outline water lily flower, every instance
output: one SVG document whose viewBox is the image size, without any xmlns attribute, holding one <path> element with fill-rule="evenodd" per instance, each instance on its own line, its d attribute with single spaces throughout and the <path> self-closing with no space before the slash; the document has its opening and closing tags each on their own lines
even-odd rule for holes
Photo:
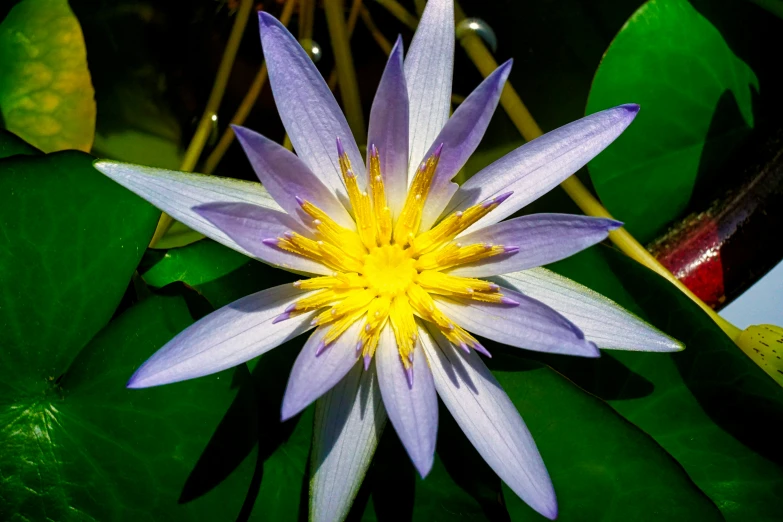
<svg viewBox="0 0 783 522">
<path fill-rule="evenodd" d="M 195 378 L 240 365 L 313 328 L 293 366 L 281 407 L 284 421 L 316 402 L 310 517 L 318 522 L 344 519 L 370 462 L 387 416 L 422 478 L 431 470 L 436 444 L 439 396 L 475 448 L 508 486 L 535 510 L 553 520 L 558 513 L 555 492 L 539 452 L 520 415 L 478 355 L 491 356 L 475 335 L 522 349 L 597 358 L 600 348 L 666 352 L 680 350 L 682 345 L 600 295 L 540 267 L 602 241 L 619 223 L 613 220 L 561 214 L 536 214 L 504 220 L 572 174 L 619 136 L 637 115 L 637 105 L 624 105 L 583 118 L 529 142 L 483 169 L 459 188 L 452 180 L 478 146 L 496 107 L 512 63 L 501 64 L 449 117 L 454 47 L 454 14 L 452 0 L 429 0 L 406 58 L 400 38 L 391 52 L 371 109 L 366 163 L 330 90 L 297 40 L 271 15 L 259 13 L 261 40 L 276 104 L 297 155 L 245 127 L 234 129 L 261 184 L 104 161 L 95 163 L 99 170 L 190 227 L 223 244 L 269 264 L 307 276 L 295 283 L 263 290 L 225 306 L 180 333 L 139 368 L 127 385 L 135 389 Z"/>
</svg>

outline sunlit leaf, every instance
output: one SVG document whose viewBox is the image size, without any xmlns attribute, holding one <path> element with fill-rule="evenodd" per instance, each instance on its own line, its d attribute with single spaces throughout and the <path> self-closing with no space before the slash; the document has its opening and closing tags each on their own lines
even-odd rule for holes
<svg viewBox="0 0 783 522">
<path fill-rule="evenodd" d="M 6 127 L 31 144 L 45 152 L 50 152 L 68 149 L 90 150 L 94 138 L 96 111 L 93 89 L 87 65 L 85 44 L 79 23 L 65 0 L 25 0 L 14 6 L 0 26 L 0 109 Z"/>
</svg>

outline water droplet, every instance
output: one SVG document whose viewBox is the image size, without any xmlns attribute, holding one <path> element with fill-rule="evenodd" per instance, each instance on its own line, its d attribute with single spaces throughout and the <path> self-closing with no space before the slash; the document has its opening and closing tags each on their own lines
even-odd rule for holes
<svg viewBox="0 0 783 522">
<path fill-rule="evenodd" d="M 319 62 L 323 55 L 323 51 L 320 45 L 316 41 L 309 39 L 304 39 L 299 42 L 314 62 L 315 63 Z"/>
<path fill-rule="evenodd" d="M 468 33 L 475 33 L 479 35 L 494 53 L 497 49 L 497 38 L 492 28 L 484 21 L 478 18 L 466 18 L 459 23 L 456 28 L 456 34 L 457 38 L 461 38 Z"/>
</svg>

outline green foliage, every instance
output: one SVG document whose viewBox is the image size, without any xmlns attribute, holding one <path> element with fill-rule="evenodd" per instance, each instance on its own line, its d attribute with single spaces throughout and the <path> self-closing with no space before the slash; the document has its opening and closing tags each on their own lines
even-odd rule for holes
<svg viewBox="0 0 783 522">
<path fill-rule="evenodd" d="M 13 7 L 0 26 L 0 109 L 6 127 L 46 153 L 67 149 L 90 150 L 95 132 L 96 108 L 93 89 L 87 65 L 85 44 L 79 23 L 65 0 L 24 0 Z"/>
<path fill-rule="evenodd" d="M 608 351 L 598 360 L 581 364 L 577 361 L 554 358 L 547 361 L 589 391 L 608 401 L 624 417 L 649 434 L 683 466 L 693 480 L 715 503 L 729 521 L 779 521 L 778 499 L 783 485 L 783 455 L 778 437 L 768 428 L 783 419 L 783 389 L 757 366 L 691 301 L 663 279 L 614 250 L 596 247 L 556 264 L 555 270 L 609 297 L 685 343 L 686 350 L 671 355 Z"/>
<path fill-rule="evenodd" d="M 733 53 L 717 29 L 685 0 L 649 0 L 633 15 L 612 42 L 595 75 L 586 110 L 588 114 L 627 102 L 640 103 L 641 111 L 629 129 L 589 165 L 591 179 L 604 205 L 641 241 L 649 241 L 685 209 L 698 178 L 707 176 L 722 163 L 754 124 L 751 90 L 760 88 L 754 72 Z"/>
</svg>

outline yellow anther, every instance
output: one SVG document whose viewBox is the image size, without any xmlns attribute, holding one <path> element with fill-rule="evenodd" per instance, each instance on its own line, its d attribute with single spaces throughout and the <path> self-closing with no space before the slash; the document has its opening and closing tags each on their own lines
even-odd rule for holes
<svg viewBox="0 0 783 522">
<path fill-rule="evenodd" d="M 370 183 L 370 190 L 378 243 L 383 246 L 389 244 L 392 236 L 392 222 L 391 211 L 387 205 L 385 189 L 380 166 L 379 153 L 375 145 L 371 145 L 370 149 L 369 166 L 368 170 Z"/>
<path fill-rule="evenodd" d="M 457 296 L 479 301 L 497 303 L 503 302 L 503 296 L 498 292 L 500 287 L 496 284 L 477 279 L 449 275 L 436 271 L 423 271 L 418 275 L 417 282 L 422 288 L 428 292 L 440 295 L 451 296 Z"/>
<path fill-rule="evenodd" d="M 350 161 L 342 146 L 340 139 L 338 137 L 337 144 L 340 166 L 342 174 L 357 225 L 357 230 L 363 244 L 369 249 L 374 248 L 377 244 L 374 219 L 369 195 L 360 189 L 355 173 L 352 169 Z"/>
<path fill-rule="evenodd" d="M 479 244 L 474 244 L 466 246 L 462 246 L 458 243 L 451 243 L 438 250 L 420 256 L 416 262 L 415 266 L 417 270 L 443 270 L 456 266 L 470 263 L 493 256 L 516 251 L 516 247 L 506 247 L 501 245 Z"/>
<path fill-rule="evenodd" d="M 405 246 L 418 231 L 420 225 L 422 213 L 440 157 L 442 146 L 441 144 L 434 152 L 420 167 L 417 171 L 411 184 L 402 210 L 395 226 L 393 236 L 396 243 Z"/>
<path fill-rule="evenodd" d="M 296 197 L 303 211 L 313 218 L 313 224 L 321 236 L 327 241 L 344 249 L 348 254 L 359 260 L 367 251 L 361 239 L 357 233 L 338 224 L 319 208 L 308 201 Z"/>
<path fill-rule="evenodd" d="M 414 255 L 426 253 L 436 249 L 446 242 L 451 240 L 494 209 L 509 197 L 513 192 L 509 192 L 477 205 L 472 206 L 465 210 L 452 213 L 444 219 L 436 226 L 430 230 L 418 236 L 411 244 Z"/>
<path fill-rule="evenodd" d="M 412 360 L 412 355 L 418 332 L 412 308 L 406 295 L 400 295 L 392 300 L 389 317 L 395 337 L 398 351 L 404 365 L 406 369 L 409 368 Z"/>
</svg>

